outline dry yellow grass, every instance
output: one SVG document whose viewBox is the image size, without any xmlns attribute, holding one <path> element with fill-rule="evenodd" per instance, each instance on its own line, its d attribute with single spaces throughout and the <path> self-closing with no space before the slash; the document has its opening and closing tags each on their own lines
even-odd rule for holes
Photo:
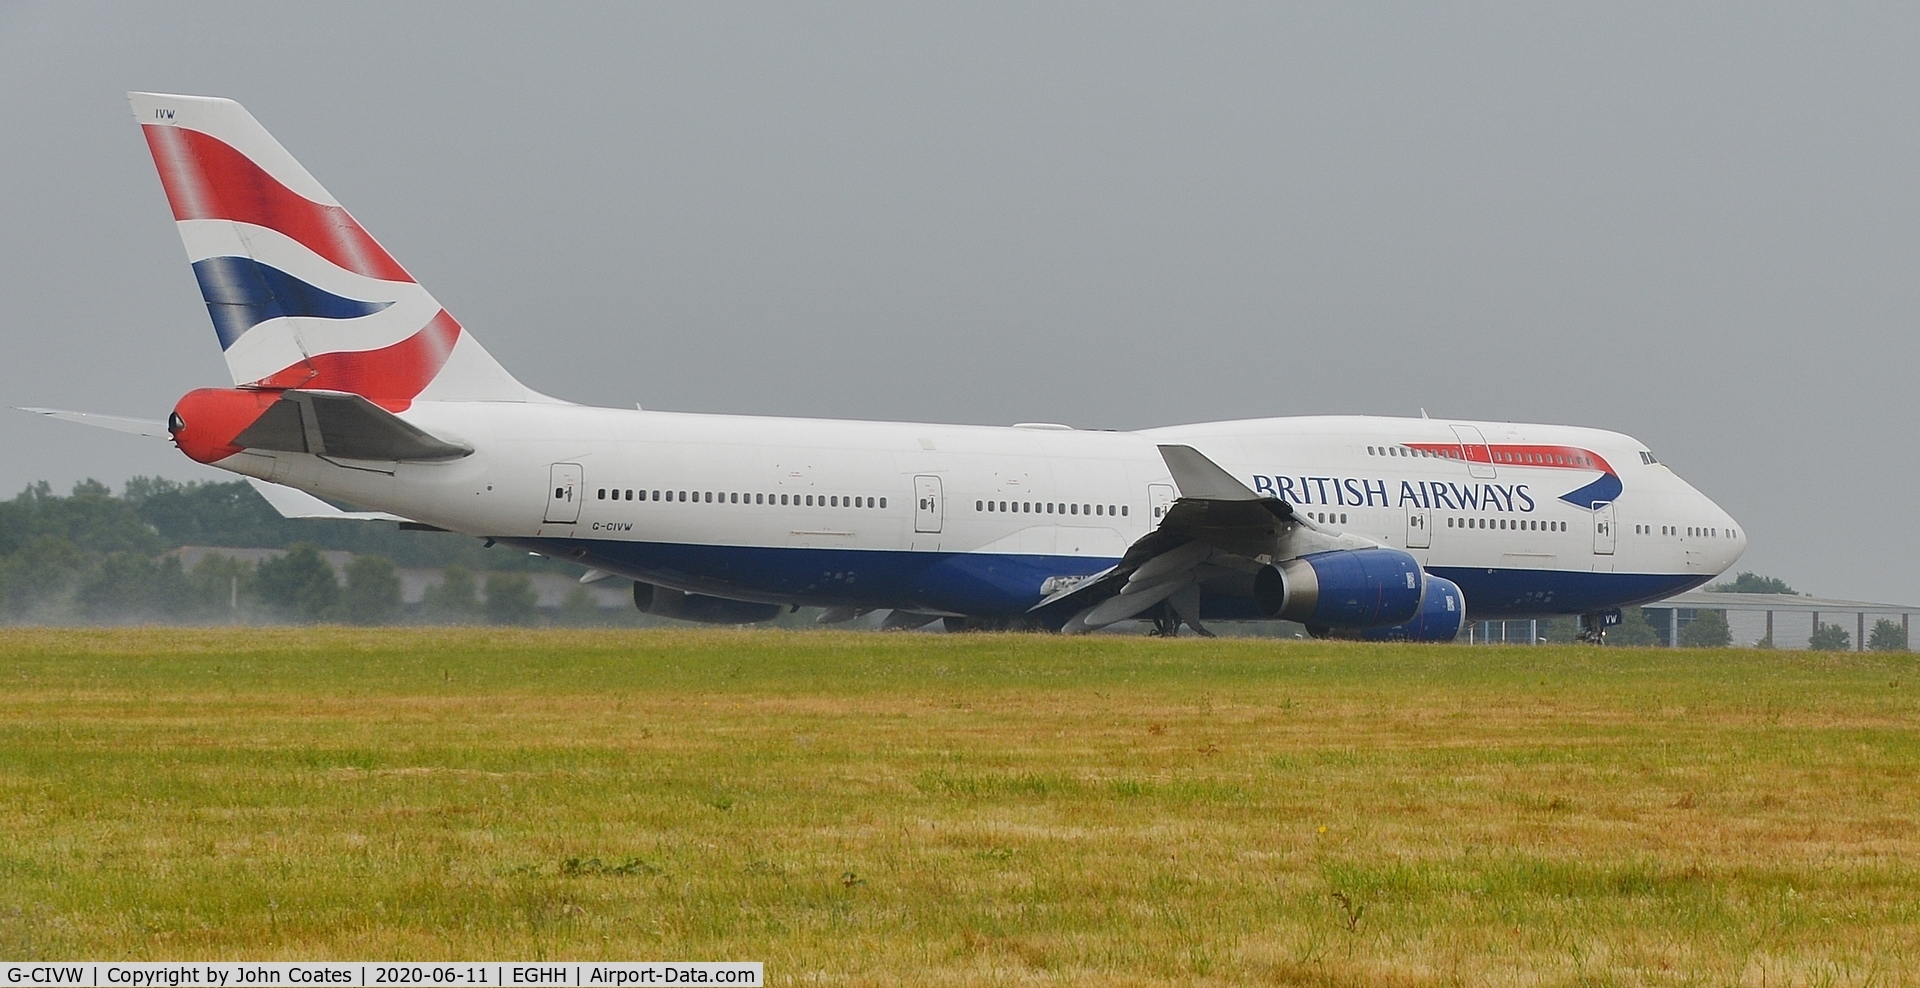
<svg viewBox="0 0 1920 988">
<path fill-rule="evenodd" d="M 761 632 L 248 631 L 0 631 L 0 955 L 150 959 L 275 957 L 760 959 L 776 984 L 1906 984 L 1920 982 L 1920 754 L 1912 657 L 1229 641 Z"/>
</svg>

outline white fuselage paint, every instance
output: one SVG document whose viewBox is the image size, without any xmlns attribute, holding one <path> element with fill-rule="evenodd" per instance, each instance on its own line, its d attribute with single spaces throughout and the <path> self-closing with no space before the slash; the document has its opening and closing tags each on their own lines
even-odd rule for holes
<svg viewBox="0 0 1920 988">
<path fill-rule="evenodd" d="M 1262 494 L 1291 478 L 1278 492 L 1321 528 L 1407 549 L 1426 567 L 1451 577 L 1497 574 L 1502 598 L 1537 575 L 1541 592 L 1503 602 L 1475 601 L 1472 580 L 1462 584 L 1475 614 L 1565 613 L 1636 602 L 1701 583 L 1729 567 L 1745 549 L 1745 535 L 1724 511 L 1619 433 L 1560 426 L 1370 417 L 1271 418 L 1119 432 L 709 415 L 509 402 L 416 402 L 402 417 L 436 436 L 467 443 L 473 455 L 441 464 L 353 464 L 302 454 L 240 453 L 217 464 L 225 468 L 458 532 L 540 546 L 670 545 L 685 559 L 732 548 L 1058 557 L 1080 576 L 1107 566 L 1154 526 L 1155 494 L 1174 489 L 1157 444 L 1189 444 Z M 1492 445 L 1554 445 L 1591 450 L 1612 465 L 1622 489 L 1611 505 L 1611 552 L 1595 534 L 1606 513 L 1559 499 L 1599 475 L 1597 471 L 1386 453 L 1413 444 L 1456 444 L 1460 425 L 1471 425 Z M 791 590 L 740 596 L 803 603 L 871 600 L 875 606 L 899 606 L 883 587 L 834 587 L 813 596 Z M 570 523 L 549 521 L 555 463 L 578 465 L 578 514 Z M 1447 485 L 1492 485 L 1496 490 L 1473 509 L 1425 493 Z M 714 586 L 634 564 L 616 564 L 622 575 L 697 590 Z M 915 478 L 937 478 L 939 500 L 928 518 Z M 1580 587 L 1618 587 L 1573 598 L 1551 587 L 1578 574 Z M 592 565 L 608 565 L 596 547 Z"/>
</svg>

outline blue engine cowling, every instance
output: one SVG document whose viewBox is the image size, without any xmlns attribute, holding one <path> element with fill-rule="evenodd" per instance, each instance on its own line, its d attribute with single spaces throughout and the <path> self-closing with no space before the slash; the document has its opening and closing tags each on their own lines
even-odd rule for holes
<svg viewBox="0 0 1920 988">
<path fill-rule="evenodd" d="M 1254 580 L 1254 600 L 1257 608 L 1267 616 L 1296 621 L 1311 627 L 1354 630 L 1401 625 L 1420 615 L 1423 588 L 1428 578 L 1412 555 L 1401 550 L 1381 547 L 1337 550 L 1309 554 L 1263 568 Z"/>
<path fill-rule="evenodd" d="M 1400 625 L 1363 629 L 1355 636 L 1365 640 L 1384 641 L 1452 642 L 1466 623 L 1466 608 L 1463 592 L 1453 582 L 1431 574 L 1425 574 L 1425 590 L 1418 613 L 1412 620 Z"/>
</svg>

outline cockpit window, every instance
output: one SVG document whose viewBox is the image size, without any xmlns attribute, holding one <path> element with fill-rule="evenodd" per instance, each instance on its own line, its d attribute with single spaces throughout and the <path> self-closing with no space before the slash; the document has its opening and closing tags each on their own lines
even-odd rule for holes
<svg viewBox="0 0 1920 988">
<path fill-rule="evenodd" d="M 1642 451 L 1638 454 L 1644 463 L 1650 465 L 1656 464 L 1660 461 L 1649 451 Z"/>
</svg>

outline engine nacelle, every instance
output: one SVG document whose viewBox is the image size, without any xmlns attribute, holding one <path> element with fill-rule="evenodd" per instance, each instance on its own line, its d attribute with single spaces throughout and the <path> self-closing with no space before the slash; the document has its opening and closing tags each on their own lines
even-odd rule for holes
<svg viewBox="0 0 1920 988">
<path fill-rule="evenodd" d="M 642 612 L 659 616 L 702 623 L 721 624 L 748 624 L 772 620 L 781 613 L 784 605 L 743 601 L 698 594 L 691 594 L 637 581 L 633 585 L 633 595 L 636 607 Z"/>
<path fill-rule="evenodd" d="M 1396 548 L 1335 549 L 1299 557 L 1263 568 L 1254 579 L 1254 602 L 1264 616 L 1299 622 L 1313 628 L 1359 629 L 1397 625 L 1413 620 L 1420 610 L 1425 575 L 1413 556 Z"/>
<path fill-rule="evenodd" d="M 1353 636 L 1364 640 L 1383 641 L 1452 642 L 1466 624 L 1466 609 L 1463 592 L 1453 582 L 1429 573 L 1425 577 L 1425 590 L 1419 611 L 1413 619 L 1401 625 L 1363 629 Z"/>
</svg>

